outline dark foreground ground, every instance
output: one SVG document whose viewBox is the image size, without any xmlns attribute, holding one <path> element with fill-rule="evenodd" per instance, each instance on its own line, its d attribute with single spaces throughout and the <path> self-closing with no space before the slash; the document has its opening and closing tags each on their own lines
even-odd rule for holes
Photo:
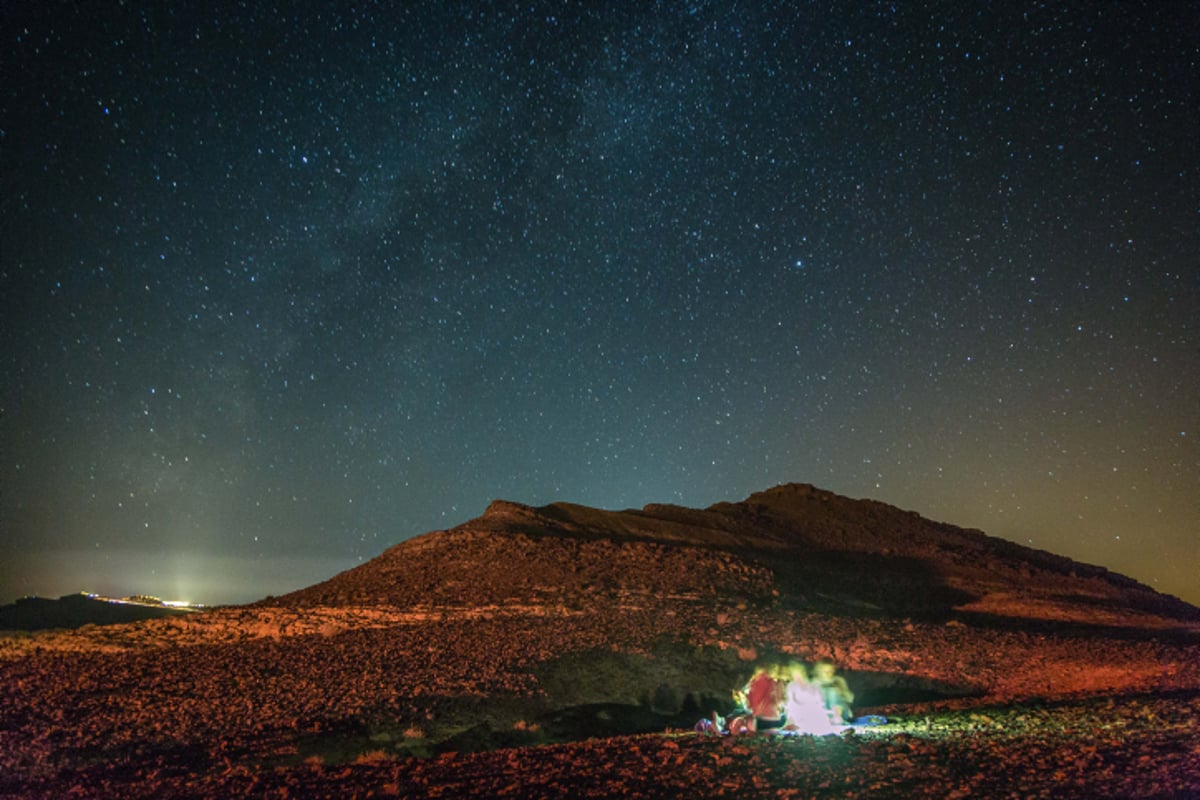
<svg viewBox="0 0 1200 800">
<path fill-rule="evenodd" d="M 238 607 L 126 625 L 0 636 L 0 798 L 293 798 L 440 797 L 444 798 L 971 797 L 1003 798 L 1200 797 L 1200 629 L 1185 621 L 1112 611 L 1099 623 L 998 619 L 975 610 L 944 620 L 818 614 L 781 602 L 731 605 L 722 593 L 659 595 L 629 591 L 589 605 L 552 601 L 487 605 Z M 892 724 L 832 738 L 702 737 L 690 731 L 699 716 L 730 703 L 730 692 L 760 663 L 833 659 L 858 695 L 859 713 L 882 712 Z"/>
<path fill-rule="evenodd" d="M 0 777 L 0 795 L 28 798 L 93 797 L 164 798 L 252 797 L 293 798 L 442 797 L 446 798 L 671 797 L 833 797 L 1200 798 L 1200 692 L 1179 692 L 1168 695 L 1102 697 L 998 707 L 893 710 L 893 724 L 828 738 L 771 736 L 709 737 L 687 732 L 668 732 L 467 754 L 447 753 L 425 759 L 395 757 L 382 748 L 341 764 L 295 751 L 281 754 L 275 763 L 250 764 L 243 760 L 214 761 L 212 753 L 141 752 L 16 784 Z"/>
</svg>

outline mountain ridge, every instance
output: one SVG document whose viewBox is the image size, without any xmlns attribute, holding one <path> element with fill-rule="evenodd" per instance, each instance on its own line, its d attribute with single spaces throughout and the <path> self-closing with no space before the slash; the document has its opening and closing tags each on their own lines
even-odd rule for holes
<svg viewBox="0 0 1200 800">
<path fill-rule="evenodd" d="M 1049 620 L 1060 614 L 1069 621 L 1108 624 L 1121 609 L 1151 620 L 1200 622 L 1200 609 L 1110 570 L 919 515 L 878 501 L 850 499 L 808 484 L 781 484 L 736 502 L 719 502 L 701 510 L 661 503 L 614 512 L 562 501 L 538 507 L 505 500 L 493 500 L 482 515 L 450 529 L 429 532 L 390 547 L 374 559 L 313 586 L 263 602 L 267 604 L 332 605 L 377 602 L 401 606 L 429 604 L 486 605 L 555 601 L 569 606 L 590 602 L 600 596 L 642 591 L 785 605 L 817 611 L 871 610 L 885 616 L 947 619 L 962 614 Z"/>
</svg>

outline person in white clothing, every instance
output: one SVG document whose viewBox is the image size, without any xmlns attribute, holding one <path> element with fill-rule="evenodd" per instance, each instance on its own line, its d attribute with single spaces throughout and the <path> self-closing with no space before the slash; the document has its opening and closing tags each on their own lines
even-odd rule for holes
<svg viewBox="0 0 1200 800">
<path fill-rule="evenodd" d="M 836 733 L 842 729 L 832 723 L 829 713 L 825 708 L 820 688 L 809 681 L 808 672 L 804 665 L 798 662 L 793 662 L 786 667 L 789 679 L 786 688 L 785 713 L 785 729 L 803 734 L 822 735 Z"/>
</svg>

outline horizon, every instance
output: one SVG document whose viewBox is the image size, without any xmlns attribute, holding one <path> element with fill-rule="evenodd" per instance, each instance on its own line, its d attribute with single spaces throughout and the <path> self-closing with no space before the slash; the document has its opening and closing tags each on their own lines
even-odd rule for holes
<svg viewBox="0 0 1200 800">
<path fill-rule="evenodd" d="M 431 530 L 387 544 L 377 554 L 348 561 L 317 557 L 261 556 L 253 561 L 198 553 L 175 553 L 155 555 L 142 552 L 107 553 L 99 570 L 95 553 L 45 554 L 46 571 L 41 583 L 61 587 L 74 580 L 91 581 L 88 586 L 77 586 L 57 593 L 36 590 L 13 595 L 4 581 L 0 581 L 0 604 L 9 604 L 23 597 L 59 598 L 79 593 L 121 597 L 143 594 L 208 606 L 243 605 L 305 589 L 369 561 L 391 547 L 416 536 L 435 533 L 471 522 L 484 514 L 486 504 L 477 514 L 445 528 Z M 1193 597 L 1154 586 L 1132 575 L 1124 575 L 1150 589 L 1200 608 L 1200 587 L 1194 587 Z M 952 520 L 936 519 L 919 511 L 889 504 L 902 510 L 916 511 L 923 519 L 952 525 L 967 530 L 981 530 Z M 786 485 L 813 485 L 791 482 L 759 489 L 741 498 L 718 500 L 696 508 L 705 508 L 719 502 L 740 502 L 755 493 Z M 1035 546 L 1032 542 L 996 537 L 1057 555 L 1067 555 Z M 1104 567 L 1084 559 L 1067 556 L 1078 563 Z M 874 497 L 850 498 L 856 501 L 879 502 Z M 643 506 L 605 509 L 610 511 L 635 510 Z M 25 585 L 31 586 L 40 579 L 28 578 Z M 552 502 L 573 502 L 565 497 Z M 815 485 L 817 491 L 830 491 Z M 514 502 L 511 498 L 492 498 Z M 995 535 L 986 530 L 981 531 L 988 536 Z"/>
</svg>

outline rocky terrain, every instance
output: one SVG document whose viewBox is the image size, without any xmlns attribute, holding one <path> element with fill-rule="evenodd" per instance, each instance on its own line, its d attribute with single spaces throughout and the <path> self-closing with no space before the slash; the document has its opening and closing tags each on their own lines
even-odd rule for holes
<svg viewBox="0 0 1200 800">
<path fill-rule="evenodd" d="M 0 638 L 0 797 L 307 797 L 810 796 L 1191 797 L 1200 789 L 1200 610 L 1118 575 L 869 501 L 850 500 L 807 486 L 787 485 L 701 511 L 662 505 L 615 513 L 561 503 L 537 509 L 497 500 L 479 520 L 400 543 L 367 564 L 285 597 L 178 618 Z M 759 662 L 833 659 L 858 695 L 855 706 L 887 715 L 892 723 L 836 737 L 705 737 L 690 730 L 700 716 L 730 708 L 730 693 Z"/>
</svg>

